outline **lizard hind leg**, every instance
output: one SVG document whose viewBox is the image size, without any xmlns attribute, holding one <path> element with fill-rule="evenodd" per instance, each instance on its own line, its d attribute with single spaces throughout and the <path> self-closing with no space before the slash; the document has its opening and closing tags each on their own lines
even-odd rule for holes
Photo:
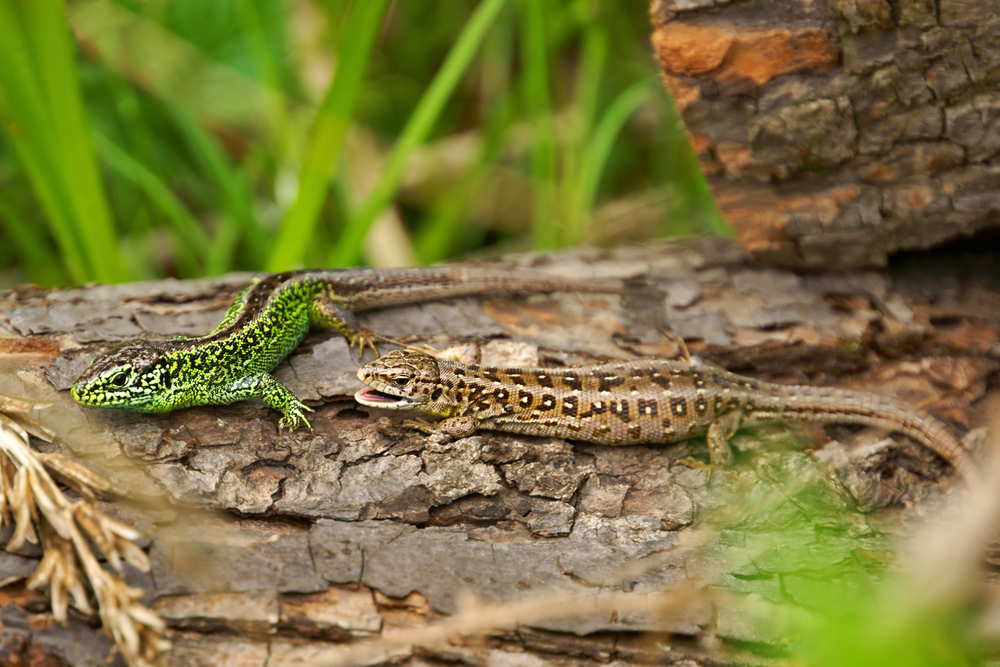
<svg viewBox="0 0 1000 667">
<path fill-rule="evenodd" d="M 239 293 L 227 310 L 222 320 L 211 333 L 216 333 L 222 331 L 235 321 L 239 315 L 246 301 L 247 296 L 253 286 L 260 281 L 260 277 L 255 277 L 248 286 Z M 180 338 L 186 338 L 186 336 L 176 336 L 175 339 Z"/>
<path fill-rule="evenodd" d="M 348 309 L 337 303 L 326 294 L 320 294 L 313 298 L 308 311 L 310 326 L 319 329 L 332 329 L 340 333 L 347 341 L 350 348 L 357 348 L 360 361 L 366 348 L 370 348 L 377 358 L 379 354 L 374 342 L 380 342 L 398 345 L 402 348 L 406 345 L 361 326 L 356 316 Z"/>
<path fill-rule="evenodd" d="M 709 464 L 704 464 L 691 457 L 680 459 L 679 463 L 691 468 L 706 470 L 710 478 L 713 470 L 728 467 L 732 461 L 732 451 L 729 440 L 736 432 L 744 422 L 744 414 L 737 410 L 719 416 L 709 426 L 706 437 L 709 453 Z"/>
<path fill-rule="evenodd" d="M 710 461 L 713 466 L 720 467 L 728 466 L 732 460 L 732 451 L 729 441 L 744 422 L 744 415 L 739 409 L 722 415 L 713 421 L 707 430 L 707 439 Z"/>
</svg>

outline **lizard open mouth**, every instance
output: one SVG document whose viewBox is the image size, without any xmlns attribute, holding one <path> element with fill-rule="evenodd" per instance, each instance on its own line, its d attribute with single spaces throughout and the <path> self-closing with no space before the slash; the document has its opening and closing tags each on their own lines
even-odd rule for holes
<svg viewBox="0 0 1000 667">
<path fill-rule="evenodd" d="M 400 400 L 400 397 L 395 396 L 372 389 L 366 389 L 357 392 L 355 396 L 357 400 L 369 403 L 392 403 Z"/>
<path fill-rule="evenodd" d="M 410 399 L 385 393 L 371 388 L 359 391 L 355 395 L 355 399 L 359 404 L 371 407 L 394 409 L 404 409 L 416 404 L 416 402 Z"/>
</svg>

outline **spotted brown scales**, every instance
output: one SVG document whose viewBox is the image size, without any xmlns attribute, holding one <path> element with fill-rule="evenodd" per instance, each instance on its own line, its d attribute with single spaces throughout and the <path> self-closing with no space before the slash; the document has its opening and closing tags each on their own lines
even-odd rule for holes
<svg viewBox="0 0 1000 667">
<path fill-rule="evenodd" d="M 726 465 L 732 457 L 728 441 L 740 426 L 790 420 L 865 424 L 898 431 L 910 436 L 950 462 L 968 480 L 978 479 L 973 465 L 961 445 L 936 418 L 901 401 L 873 393 L 820 387 L 771 384 L 710 367 L 652 358 L 615 363 L 562 368 L 504 368 L 461 364 L 411 350 L 396 350 L 360 368 L 357 376 L 371 388 L 357 393 L 355 398 L 364 405 L 394 409 L 407 409 L 445 418 L 436 428 L 456 437 L 468 436 L 480 427 L 530 435 L 565 438 L 610 445 L 669 443 L 706 434 L 713 465 Z"/>
</svg>

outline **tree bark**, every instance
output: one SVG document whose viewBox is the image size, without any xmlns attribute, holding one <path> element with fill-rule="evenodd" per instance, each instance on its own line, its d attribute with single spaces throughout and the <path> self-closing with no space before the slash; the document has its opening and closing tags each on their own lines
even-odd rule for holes
<svg viewBox="0 0 1000 667">
<path fill-rule="evenodd" d="M 863 550 L 852 530 L 823 532 L 823 557 L 839 565 L 873 553 L 873 533 L 889 551 L 903 524 L 961 488 L 945 463 L 903 437 L 873 446 L 868 435 L 843 426 L 812 430 L 806 437 L 782 427 L 736 436 L 737 465 L 710 474 L 685 458 L 708 459 L 703 438 L 663 447 L 607 447 L 485 432 L 449 444 L 400 427 L 400 415 L 362 409 L 352 402 L 357 364 L 341 337 L 312 333 L 275 374 L 314 408 L 313 430 L 279 433 L 276 412 L 256 401 L 188 409 L 162 416 L 85 409 L 70 401 L 66 389 L 98 350 L 121 338 L 205 333 L 213 328 L 247 277 L 49 290 L 25 287 L 0 295 L 0 392 L 38 396 L 56 404 L 38 417 L 59 433 L 53 448 L 84 460 L 112 479 L 120 494 L 106 509 L 147 531 L 154 570 L 135 579 L 170 625 L 175 644 L 166 665 L 282 665 L 331 656 L 349 641 L 457 613 L 467 591 L 489 603 L 568 594 L 589 596 L 578 617 L 535 620 L 478 640 L 457 638 L 444 648 L 400 650 L 391 660 L 412 664 L 526 664 L 592 664 L 609 662 L 768 663 L 753 646 L 780 647 L 787 637 L 770 624 L 706 598 L 671 616 L 650 612 L 586 613 L 614 591 L 640 600 L 711 579 L 766 600 L 795 594 L 799 572 L 818 565 L 746 561 L 750 527 L 730 525 L 724 542 L 693 549 L 698 530 L 774 486 L 776 471 L 812 469 L 834 511 L 830 523 L 866 526 Z M 918 402 L 959 429 L 978 426 L 998 399 L 994 382 L 1000 351 L 1000 279 L 989 255 L 944 256 L 894 265 L 892 272 L 808 273 L 760 266 L 729 242 L 707 241 L 675 246 L 512 260 L 508 265 L 537 267 L 569 275 L 632 277 L 625 297 L 562 295 L 451 301 L 370 313 L 366 324 L 388 335 L 411 335 L 437 345 L 470 339 L 484 343 L 488 362 L 510 363 L 520 357 L 552 365 L 676 352 L 676 345 L 657 330 L 672 329 L 702 361 L 768 380 L 863 388 Z M 0 560 L 2 604 L 0 650 L 36 647 L 75 665 L 101 664 L 107 648 L 83 616 L 69 628 L 53 626 L 42 593 L 26 594 L 22 583 L 40 554 L 25 551 Z M 795 514 L 799 503 L 788 497 L 767 516 Z M 852 453 L 839 443 L 869 443 Z"/>
<path fill-rule="evenodd" d="M 1000 20 L 997 0 L 746 0 L 652 0 L 653 43 L 666 82 L 674 96 L 724 217 L 737 230 L 742 244 L 759 259 L 790 266 L 841 268 L 880 266 L 896 251 L 927 248 L 998 224 L 1000 208 Z"/>
</svg>

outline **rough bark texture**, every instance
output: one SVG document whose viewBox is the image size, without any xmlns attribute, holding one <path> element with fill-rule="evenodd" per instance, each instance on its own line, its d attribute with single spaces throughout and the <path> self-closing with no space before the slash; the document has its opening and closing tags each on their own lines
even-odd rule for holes
<svg viewBox="0 0 1000 667">
<path fill-rule="evenodd" d="M 880 266 L 897 250 L 924 248 L 1000 224 L 1000 1 L 990 0 L 652 0 L 653 46 L 725 219 L 737 230 L 744 247 L 761 259 L 790 266 L 839 268 Z"/>
<path fill-rule="evenodd" d="M 98 350 L 122 337 L 205 333 L 215 325 L 246 277 L 89 287 L 55 292 L 25 286 L 0 296 L 0 391 L 41 397 L 57 404 L 38 416 L 60 434 L 52 448 L 83 459 L 113 479 L 121 496 L 105 508 L 148 532 L 153 575 L 135 577 L 175 633 L 167 665 L 287 665 L 328 655 L 344 642 L 453 612 L 466 590 L 488 601 L 516 599 L 552 590 L 599 596 L 612 589 L 638 596 L 681 586 L 695 573 L 714 569 L 730 589 L 777 602 L 798 595 L 817 563 L 790 564 L 758 554 L 752 565 L 735 557 L 748 549 L 736 528 L 710 550 L 669 551 L 708 516 L 774 486 L 772 470 L 818 465 L 831 475 L 824 486 L 847 528 L 823 536 L 818 564 L 855 562 L 879 552 L 873 541 L 900 533 L 900 520 L 920 514 L 958 489 L 946 465 L 904 438 L 846 453 L 856 430 L 837 426 L 795 438 L 783 427 L 737 435 L 738 464 L 714 474 L 677 462 L 684 457 L 707 458 L 703 439 L 664 447 L 606 447 L 485 432 L 449 444 L 400 428 L 397 420 L 353 405 L 356 366 L 342 338 L 313 333 L 275 374 L 315 408 L 314 431 L 277 432 L 277 414 L 258 402 L 190 409 L 163 416 L 82 409 L 64 391 Z M 894 394 L 915 403 L 930 399 L 930 410 L 960 428 L 979 425 L 998 398 L 989 381 L 999 366 L 1000 278 L 987 257 L 964 256 L 895 263 L 890 273 L 802 274 L 753 264 L 734 243 L 705 243 L 521 261 L 565 274 L 638 277 L 621 302 L 615 297 L 564 295 L 447 302 L 371 313 L 367 325 L 392 336 L 413 334 L 435 343 L 479 339 L 494 363 L 512 362 L 519 355 L 556 365 L 676 351 L 656 328 L 672 328 L 703 359 L 756 377 L 862 388 Z M 676 617 L 625 613 L 538 623 L 476 641 L 457 640 L 447 651 L 404 652 L 393 660 L 410 663 L 518 665 L 629 663 L 766 664 L 788 638 L 769 623 L 708 603 Z M 37 551 L 0 557 L 0 651 L 24 657 L 30 652 L 71 665 L 100 665 L 108 645 L 84 617 L 68 628 L 52 625 L 44 594 L 24 592 L 23 579 L 37 563 Z M 631 572 L 610 574 L 630 562 L 647 564 Z M 797 512 L 790 501 L 775 513 Z"/>
</svg>

